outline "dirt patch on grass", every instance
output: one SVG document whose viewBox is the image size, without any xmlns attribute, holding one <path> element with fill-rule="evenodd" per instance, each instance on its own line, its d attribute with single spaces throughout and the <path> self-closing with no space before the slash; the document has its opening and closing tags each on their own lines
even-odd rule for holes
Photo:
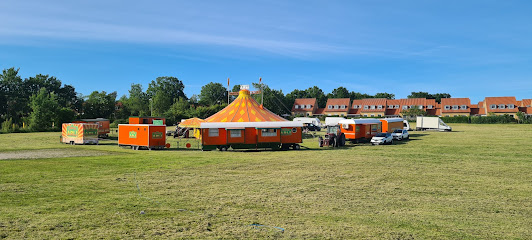
<svg viewBox="0 0 532 240">
<path fill-rule="evenodd" d="M 24 150 L 18 151 L 0 152 L 0 160 L 15 159 L 30 159 L 51 158 L 77 157 L 94 156 L 108 155 L 111 153 L 100 151 L 89 150 L 75 149 L 42 149 L 40 150 Z"/>
</svg>

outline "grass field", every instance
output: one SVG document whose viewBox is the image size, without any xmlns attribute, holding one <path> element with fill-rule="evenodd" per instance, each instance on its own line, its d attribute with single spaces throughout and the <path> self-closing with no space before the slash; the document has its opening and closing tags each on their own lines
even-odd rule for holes
<svg viewBox="0 0 532 240">
<path fill-rule="evenodd" d="M 173 149 L 161 151 L 134 151 L 117 147 L 115 141 L 105 141 L 97 146 L 74 146 L 59 144 L 59 133 L 0 134 L 0 238 L 16 239 L 25 238 L 202 238 L 307 238 L 356 239 L 363 238 L 398 239 L 532 239 L 532 125 L 482 125 L 450 124 L 456 132 L 412 132 L 411 140 L 387 146 L 351 145 L 340 149 L 318 148 L 317 140 L 307 139 L 303 145 L 309 148 L 298 151 L 228 152 L 207 152 Z"/>
</svg>

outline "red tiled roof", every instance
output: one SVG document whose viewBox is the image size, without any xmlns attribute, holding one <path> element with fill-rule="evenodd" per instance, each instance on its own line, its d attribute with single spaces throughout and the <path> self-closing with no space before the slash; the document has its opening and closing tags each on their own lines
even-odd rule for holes
<svg viewBox="0 0 532 240">
<path fill-rule="evenodd" d="M 349 109 L 348 114 L 351 115 L 359 115 L 361 110 L 360 108 L 356 109 Z"/>
<path fill-rule="evenodd" d="M 363 100 L 364 99 L 356 99 L 352 101 L 351 106 L 352 108 L 354 105 L 361 106 L 362 106 Z"/>
<path fill-rule="evenodd" d="M 298 98 L 300 99 L 296 99 L 292 108 L 292 112 L 308 112 L 313 110 L 314 106 L 316 106 L 317 103 L 316 98 Z M 300 108 L 296 109 L 295 106 L 296 105 L 300 105 L 298 106 L 305 105 L 305 108 Z M 306 108 L 307 105 L 311 105 L 311 108 Z"/>
<path fill-rule="evenodd" d="M 504 113 L 513 112 L 518 112 L 518 108 L 516 106 L 517 102 L 515 97 L 486 97 L 485 100 L 488 113 L 489 112 L 497 112 Z M 499 109 L 499 105 L 503 104 L 507 106 L 503 109 Z M 497 109 L 491 109 L 491 105 L 493 105 L 493 104 L 497 105 Z M 514 109 L 509 109 L 507 105 L 514 105 Z"/>
<path fill-rule="evenodd" d="M 362 102 L 363 107 L 361 111 L 364 112 L 385 112 L 387 106 L 386 105 L 386 98 L 370 98 L 368 99 L 363 99 L 363 104 Z M 371 106 L 375 106 L 375 109 L 371 109 Z M 382 108 L 378 110 L 378 106 L 382 106 Z M 365 108 L 365 106 L 368 106 L 368 109 Z"/>
<path fill-rule="evenodd" d="M 401 109 L 386 109 L 385 115 L 390 116 L 396 115 L 400 115 L 400 113 Z"/>
<path fill-rule="evenodd" d="M 401 100 L 397 99 L 390 99 L 388 100 L 387 101 L 387 105 L 393 105 L 393 106 L 397 105 L 401 105 Z"/>
<path fill-rule="evenodd" d="M 442 98 L 441 101 L 442 108 L 441 109 L 442 113 L 468 113 L 471 111 L 470 108 L 471 103 L 469 98 Z M 457 106 L 460 108 L 456 110 L 451 109 L 453 106 Z M 467 108 L 465 109 L 461 108 L 464 104 Z M 445 109 L 445 105 L 450 107 L 450 109 Z"/>
<path fill-rule="evenodd" d="M 419 106 L 419 105 L 426 106 L 426 100 L 428 99 L 422 98 L 412 98 L 408 99 L 401 99 L 401 105 L 405 105 L 410 106 L 414 105 Z"/>
<path fill-rule="evenodd" d="M 320 108 L 316 109 L 316 111 L 312 114 L 315 115 L 323 115 L 325 108 Z"/>
<path fill-rule="evenodd" d="M 522 99 L 521 104 L 520 106 L 523 107 L 532 107 L 532 99 Z"/>
<path fill-rule="evenodd" d="M 473 115 L 486 115 L 486 113 L 485 108 L 472 107 L 471 110 L 470 114 Z"/>
<path fill-rule="evenodd" d="M 528 115 L 532 114 L 532 107 L 521 107 L 517 108 L 520 109 L 518 110 L 526 114 L 530 114 Z"/>
<path fill-rule="evenodd" d="M 337 99 L 328 99 L 325 108 L 325 112 L 348 112 L 350 104 L 350 99 L 348 98 L 341 98 Z M 334 108 L 335 105 L 338 105 L 339 107 L 343 105 L 347 107 L 344 109 L 339 108 L 337 109 Z M 329 110 L 329 106 L 332 106 L 331 110 L 330 108 Z"/>
</svg>

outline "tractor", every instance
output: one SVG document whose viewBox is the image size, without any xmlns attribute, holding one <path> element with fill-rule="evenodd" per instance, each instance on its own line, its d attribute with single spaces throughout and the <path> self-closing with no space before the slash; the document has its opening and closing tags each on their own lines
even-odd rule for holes
<svg viewBox="0 0 532 240">
<path fill-rule="evenodd" d="M 340 125 L 336 125 L 334 126 L 330 126 L 327 128 L 327 132 L 325 136 L 323 138 L 319 136 L 319 143 L 320 147 L 326 146 L 330 146 L 335 147 L 345 146 L 346 139 L 344 133 L 341 132 Z"/>
</svg>

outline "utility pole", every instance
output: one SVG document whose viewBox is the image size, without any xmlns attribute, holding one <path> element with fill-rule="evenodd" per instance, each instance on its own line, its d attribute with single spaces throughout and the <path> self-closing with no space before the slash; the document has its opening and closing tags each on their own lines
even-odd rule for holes
<svg viewBox="0 0 532 240">
<path fill-rule="evenodd" d="M 261 106 L 263 106 L 263 95 L 264 97 L 262 82 L 261 83 L 262 78 L 260 76 L 259 80 L 261 95 Z"/>
<path fill-rule="evenodd" d="M 227 88 L 228 100 L 228 104 L 230 104 L 230 94 L 229 94 L 231 90 L 230 89 L 230 82 L 228 77 L 227 84 Z"/>
</svg>

